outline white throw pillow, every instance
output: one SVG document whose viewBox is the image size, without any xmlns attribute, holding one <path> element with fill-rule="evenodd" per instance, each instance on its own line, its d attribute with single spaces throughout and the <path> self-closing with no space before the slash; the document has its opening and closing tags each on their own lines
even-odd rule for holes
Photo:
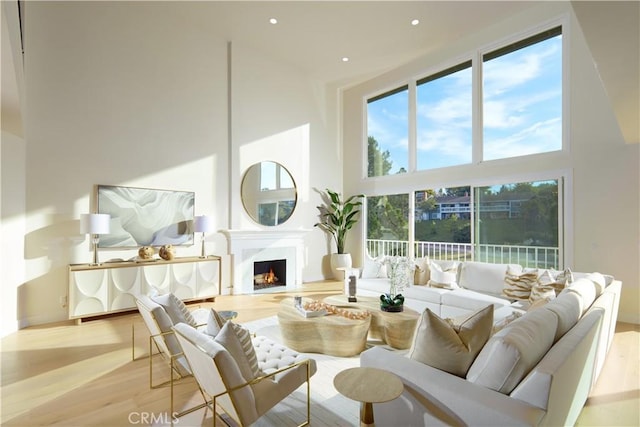
<svg viewBox="0 0 640 427">
<path fill-rule="evenodd" d="M 516 320 L 491 337 L 471 366 L 466 376 L 467 380 L 474 383 L 508 395 L 542 358 L 553 344 L 557 327 L 557 316 L 548 309 L 535 310 Z"/>
<path fill-rule="evenodd" d="M 459 287 L 457 283 L 457 265 L 452 266 L 448 269 L 444 269 L 441 265 L 431 260 L 429 264 L 430 268 L 430 279 L 427 284 L 431 287 L 450 289 L 458 289 Z"/>
<path fill-rule="evenodd" d="M 220 331 L 226 322 L 217 312 L 215 309 L 211 308 L 209 314 L 207 321 L 206 327 L 204 333 L 213 337 L 215 337 Z"/>
<path fill-rule="evenodd" d="M 361 278 L 365 279 L 378 278 L 386 278 L 387 276 L 386 266 L 384 264 L 384 257 L 373 258 L 367 253 L 365 256 L 362 274 Z"/>
<path fill-rule="evenodd" d="M 152 300 L 163 307 L 171 319 L 174 325 L 180 323 L 186 323 L 195 328 L 197 325 L 195 320 L 183 301 L 178 298 L 172 293 L 162 295 L 158 295 L 151 297 Z"/>
<path fill-rule="evenodd" d="M 496 296 L 501 297 L 503 292 L 505 275 L 509 266 L 514 274 L 520 274 L 522 271 L 522 266 L 515 264 L 496 264 L 484 262 L 465 261 L 460 268 L 460 275 L 458 285 L 462 288 Z"/>
<path fill-rule="evenodd" d="M 243 377 L 246 381 L 250 381 L 258 376 L 252 367 L 250 359 L 251 358 L 246 355 L 252 351 L 255 358 L 255 351 L 252 344 L 250 347 L 246 347 L 240 339 L 236 330 L 235 323 L 228 320 L 213 340 L 224 347 L 235 361 Z"/>
<path fill-rule="evenodd" d="M 493 321 L 493 306 L 490 305 L 471 314 L 464 319 L 454 322 L 449 319 L 442 319 L 428 309 L 425 310 L 419 320 L 414 337 L 414 341 L 407 357 L 441 370 L 464 378 L 469 367 L 488 339 L 491 333 Z"/>
</svg>

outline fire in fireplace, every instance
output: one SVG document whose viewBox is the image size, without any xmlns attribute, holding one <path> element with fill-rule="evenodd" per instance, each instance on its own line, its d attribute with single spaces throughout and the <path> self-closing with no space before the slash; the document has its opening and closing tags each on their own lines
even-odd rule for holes
<svg viewBox="0 0 640 427">
<path fill-rule="evenodd" d="M 258 290 L 268 288 L 279 286 L 286 286 L 286 259 L 276 260 L 260 261 L 254 262 L 254 290 Z"/>
</svg>

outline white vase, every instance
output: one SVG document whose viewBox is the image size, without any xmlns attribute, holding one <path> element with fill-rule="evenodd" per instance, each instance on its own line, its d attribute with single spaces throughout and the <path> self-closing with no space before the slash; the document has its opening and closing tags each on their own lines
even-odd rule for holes
<svg viewBox="0 0 640 427">
<path fill-rule="evenodd" d="M 345 276 L 344 275 L 344 271 L 337 269 L 342 268 L 352 268 L 352 259 L 350 253 L 341 254 L 333 253 L 330 258 L 331 267 L 334 279 L 337 280 L 343 280 Z"/>
</svg>

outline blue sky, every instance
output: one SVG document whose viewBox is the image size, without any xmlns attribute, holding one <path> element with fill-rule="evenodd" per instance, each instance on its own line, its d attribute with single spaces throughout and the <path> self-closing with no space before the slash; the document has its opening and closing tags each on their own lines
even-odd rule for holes
<svg viewBox="0 0 640 427">
<path fill-rule="evenodd" d="M 483 64 L 483 117 L 484 161 L 562 149 L 562 36 L 557 36 L 509 54 L 491 60 Z M 470 163 L 471 159 L 472 108 L 471 99 L 471 67 L 418 86 L 417 127 L 418 170 Z M 408 170 L 408 92 L 404 91 L 368 104 L 368 135 L 375 138 L 383 150 L 389 150 L 393 163 L 392 174 L 402 167 Z"/>
</svg>

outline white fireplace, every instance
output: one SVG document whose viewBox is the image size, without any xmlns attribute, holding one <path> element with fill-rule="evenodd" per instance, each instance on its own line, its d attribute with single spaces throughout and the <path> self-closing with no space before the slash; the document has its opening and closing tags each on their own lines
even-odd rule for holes
<svg viewBox="0 0 640 427">
<path fill-rule="evenodd" d="M 304 264 L 304 237 L 308 231 L 304 230 L 283 231 L 245 230 L 224 230 L 223 232 L 228 240 L 228 246 L 231 257 L 232 272 L 233 294 L 249 294 L 254 293 L 254 262 L 278 260 L 286 259 L 286 291 L 293 291 L 302 284 L 302 271 Z"/>
</svg>

